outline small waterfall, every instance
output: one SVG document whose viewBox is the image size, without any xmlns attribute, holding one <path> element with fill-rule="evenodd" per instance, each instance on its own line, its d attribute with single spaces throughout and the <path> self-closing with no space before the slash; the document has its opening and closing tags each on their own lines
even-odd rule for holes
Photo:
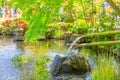
<svg viewBox="0 0 120 80">
<path fill-rule="evenodd" d="M 57 55 L 57 54 L 52 52 L 50 55 L 50 56 L 52 55 L 51 59 L 51 63 L 49 63 L 48 68 L 49 71 L 51 72 L 52 80 L 60 80 L 67 79 L 65 80 L 72 79 L 72 76 L 74 76 L 74 79 L 77 80 L 81 78 L 83 80 L 91 80 L 92 76 L 91 70 L 93 69 L 94 63 L 91 59 L 87 59 L 86 57 L 82 56 L 82 54 L 76 54 L 79 52 L 74 48 L 76 44 L 81 38 L 85 37 L 85 35 L 82 36 L 78 37 L 71 43 L 71 44 L 67 51 L 67 56 L 66 54 L 62 54 L 61 56 L 61 54 Z M 84 65 L 82 66 L 79 65 Z M 68 71 L 69 69 L 69 73 Z M 79 78 L 78 76 L 79 74 Z M 83 63 L 84 62 L 86 63 Z"/>
<path fill-rule="evenodd" d="M 72 51 L 75 45 L 80 39 L 84 37 L 84 36 L 85 35 L 81 36 L 77 38 L 75 38 L 77 39 L 73 41 L 68 49 L 68 51 L 67 51 L 69 56 L 70 55 L 72 54 Z"/>
<path fill-rule="evenodd" d="M 81 36 L 80 36 L 73 41 L 67 51 L 69 58 L 73 53 L 77 53 L 75 52 L 76 50 L 74 48 L 74 47 L 79 40 L 84 37 L 86 36 L 83 35 Z M 87 59 L 89 63 L 91 70 L 93 70 L 94 65 L 95 65 L 93 61 L 89 58 L 90 59 Z M 90 71 L 84 79 L 85 80 L 91 80 L 92 76 L 92 73 Z"/>
</svg>

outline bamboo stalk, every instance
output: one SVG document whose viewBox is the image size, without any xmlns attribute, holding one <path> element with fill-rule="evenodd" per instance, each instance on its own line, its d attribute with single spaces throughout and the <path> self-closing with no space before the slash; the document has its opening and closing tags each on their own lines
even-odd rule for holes
<svg viewBox="0 0 120 80">
<path fill-rule="evenodd" d="M 114 30 L 116 31 L 111 31 L 103 32 L 95 33 L 85 34 L 84 37 L 88 37 L 97 36 L 107 35 L 118 34 L 120 33 L 120 30 Z M 69 36 L 78 36 L 76 35 L 66 35 Z"/>
<path fill-rule="evenodd" d="M 103 45 L 109 45 L 116 44 L 120 44 L 120 40 L 118 41 L 111 41 L 101 42 L 97 42 L 87 43 L 77 44 L 74 46 L 79 47 L 86 46 L 90 46 Z M 102 36 L 107 35 L 120 34 L 120 30 L 115 30 L 117 31 L 112 31 L 104 32 L 96 33 L 86 34 L 82 36 L 82 38 L 96 36 Z M 69 43 L 66 45 L 71 45 Z"/>
<path fill-rule="evenodd" d="M 118 41 L 111 41 L 101 42 L 97 42 L 87 43 L 77 44 L 74 46 L 79 47 L 90 46 L 103 45 L 111 45 L 115 44 L 119 45 L 120 44 L 120 40 Z"/>
<path fill-rule="evenodd" d="M 115 30 L 117 31 L 111 31 L 105 32 L 95 33 L 87 34 L 83 35 L 86 37 L 97 36 L 107 35 L 118 34 L 120 33 L 120 30 Z"/>
</svg>

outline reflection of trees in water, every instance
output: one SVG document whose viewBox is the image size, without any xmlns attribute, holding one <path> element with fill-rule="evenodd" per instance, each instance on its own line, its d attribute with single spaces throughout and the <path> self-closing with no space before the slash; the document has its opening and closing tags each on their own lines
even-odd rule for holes
<svg viewBox="0 0 120 80">
<path fill-rule="evenodd" d="M 10 42 L 10 43 L 14 40 L 9 36 L 0 36 L 0 42 L 3 42 L 1 41 L 6 42 Z"/>
<path fill-rule="evenodd" d="M 27 44 L 23 42 L 16 42 L 17 49 L 20 49 L 20 55 L 21 53 L 23 58 L 27 58 L 30 57 L 30 60 L 24 63 L 22 63 L 22 67 L 20 68 L 21 74 L 21 78 L 24 79 L 28 80 L 34 76 L 31 74 L 37 74 L 35 73 L 34 73 L 34 69 L 36 69 L 34 66 L 36 65 L 34 64 L 38 57 L 41 57 L 48 54 L 45 53 L 48 53 L 50 51 L 64 51 L 65 47 L 63 43 L 65 43 L 63 41 L 59 41 L 58 39 L 58 41 L 52 40 L 48 41 L 40 41 L 39 44 Z"/>
<path fill-rule="evenodd" d="M 16 42 L 17 46 L 17 48 L 21 50 L 20 53 L 19 58 L 20 56 L 21 64 L 22 64 L 20 68 L 19 68 L 21 72 L 21 79 L 24 80 L 28 80 L 28 79 L 31 75 L 33 73 L 34 67 L 33 68 L 34 64 L 33 60 L 34 61 L 33 59 L 35 57 L 31 55 L 26 52 L 26 47 L 29 46 L 24 44 L 26 43 L 22 42 Z M 28 51 L 28 50 L 27 49 L 27 51 Z"/>
<path fill-rule="evenodd" d="M 19 49 L 21 53 L 28 54 L 26 53 L 39 54 L 43 54 L 48 52 L 49 51 L 62 51 L 60 50 L 64 51 L 66 50 L 66 49 L 64 45 L 64 42 L 62 41 L 57 40 L 59 41 L 55 40 L 57 41 L 53 40 L 47 41 L 40 41 L 39 44 L 27 44 L 23 42 L 14 42 L 12 37 L 10 36 L 0 36 L 0 45 L 8 45 L 9 47 L 9 44 L 13 43 L 11 44 L 15 43 L 17 48 L 18 49 Z"/>
<path fill-rule="evenodd" d="M 20 52 L 18 56 L 21 62 L 22 60 L 23 62 L 24 53 L 25 51 L 24 46 L 22 42 L 16 42 L 17 49 L 20 49 Z M 20 73 L 21 71 L 21 76 L 20 77 L 21 79 L 25 79 L 26 80 L 27 75 L 25 74 L 27 74 L 26 67 L 26 63 L 22 63 L 24 62 L 20 63 L 21 64 L 22 64 L 20 68 L 19 66 Z M 19 63 L 18 62 L 18 64 L 19 64 Z"/>
<path fill-rule="evenodd" d="M 17 47 L 22 50 L 22 53 L 23 51 L 26 55 L 26 51 L 27 52 L 31 54 L 35 54 L 33 55 L 38 54 L 44 54 L 48 52 L 49 51 L 65 51 L 66 50 L 66 46 L 65 48 L 63 41 L 59 41 L 58 39 L 58 41 L 52 40 L 48 41 L 41 41 L 40 43 L 36 44 L 31 44 L 21 43 L 17 43 Z"/>
<path fill-rule="evenodd" d="M 0 45 L 3 46 L 10 46 L 8 45 L 13 44 L 13 39 L 9 37 L 11 36 L 1 36 L 0 34 Z"/>
<path fill-rule="evenodd" d="M 23 54 L 25 52 L 25 48 L 24 50 L 25 46 L 23 42 L 16 42 L 17 48 L 21 50 Z"/>
</svg>

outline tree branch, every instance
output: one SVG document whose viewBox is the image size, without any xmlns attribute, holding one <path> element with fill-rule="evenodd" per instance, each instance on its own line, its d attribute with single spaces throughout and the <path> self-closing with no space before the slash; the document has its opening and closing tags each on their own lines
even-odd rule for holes
<svg viewBox="0 0 120 80">
<path fill-rule="evenodd" d="M 108 2 L 113 9 L 120 18 L 120 10 L 118 6 L 116 6 L 116 4 L 111 0 L 106 0 L 106 2 Z"/>
</svg>

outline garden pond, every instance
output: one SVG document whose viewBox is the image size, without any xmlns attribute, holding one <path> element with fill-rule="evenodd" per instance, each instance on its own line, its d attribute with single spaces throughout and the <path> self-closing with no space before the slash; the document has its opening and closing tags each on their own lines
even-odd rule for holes
<svg viewBox="0 0 120 80">
<path fill-rule="evenodd" d="M 55 55 L 59 53 L 62 53 L 66 51 L 67 47 L 64 46 L 64 41 L 60 40 L 54 40 L 44 41 L 40 42 L 39 46 L 38 44 L 34 45 L 27 45 L 22 42 L 17 42 L 13 41 L 13 38 L 9 36 L 0 36 L 0 80 L 20 80 L 22 79 L 26 80 L 24 79 L 30 80 L 31 75 L 32 75 L 35 77 L 39 79 L 40 80 L 38 77 L 39 77 L 39 76 L 35 74 L 36 76 L 33 75 L 34 73 L 35 71 L 35 73 L 39 73 L 39 69 L 35 69 L 39 64 L 43 67 L 44 65 L 39 63 L 37 65 L 37 62 L 41 61 L 42 62 L 43 62 L 44 63 L 44 57 L 46 60 L 47 56 L 48 56 L 52 58 Z M 42 60 L 42 61 L 41 60 L 41 59 L 38 58 L 42 57 Z M 47 63 L 46 61 L 45 65 L 46 64 Z M 35 64 L 36 66 L 34 66 Z M 40 68 L 42 67 L 38 67 Z M 43 80 L 45 80 L 44 78 Z M 49 58 L 48 59 L 49 61 Z"/>
<path fill-rule="evenodd" d="M 54 58 L 56 54 L 64 55 L 67 51 L 68 47 L 65 46 L 63 40 L 52 40 L 40 41 L 39 44 L 29 44 L 22 42 L 18 42 L 13 40 L 13 37 L 9 36 L 0 36 L 0 80 L 50 80 L 50 65 L 47 63 L 50 63 L 53 58 Z M 91 56 L 95 62 L 95 59 L 97 58 L 96 63 L 98 63 L 98 67 L 95 67 L 94 71 L 92 73 L 93 77 L 92 78 L 93 80 L 97 80 L 106 79 L 106 77 L 111 80 L 115 79 L 118 80 L 120 79 L 119 77 L 120 73 L 120 65 L 112 58 L 108 60 L 105 56 L 96 57 L 95 55 L 93 54 L 89 55 L 87 54 L 92 52 L 91 51 L 86 49 L 83 49 L 81 53 L 82 53 L 83 56 L 87 56 Z M 111 75 L 107 74 L 110 73 Z M 105 75 L 102 74 L 104 73 Z M 73 80 L 75 79 L 70 79 Z M 90 79 L 85 79 L 88 80 Z M 87 58 L 89 57 L 85 57 Z M 96 65 L 95 63 L 94 65 Z M 81 80 L 83 80 L 82 78 Z"/>
</svg>

